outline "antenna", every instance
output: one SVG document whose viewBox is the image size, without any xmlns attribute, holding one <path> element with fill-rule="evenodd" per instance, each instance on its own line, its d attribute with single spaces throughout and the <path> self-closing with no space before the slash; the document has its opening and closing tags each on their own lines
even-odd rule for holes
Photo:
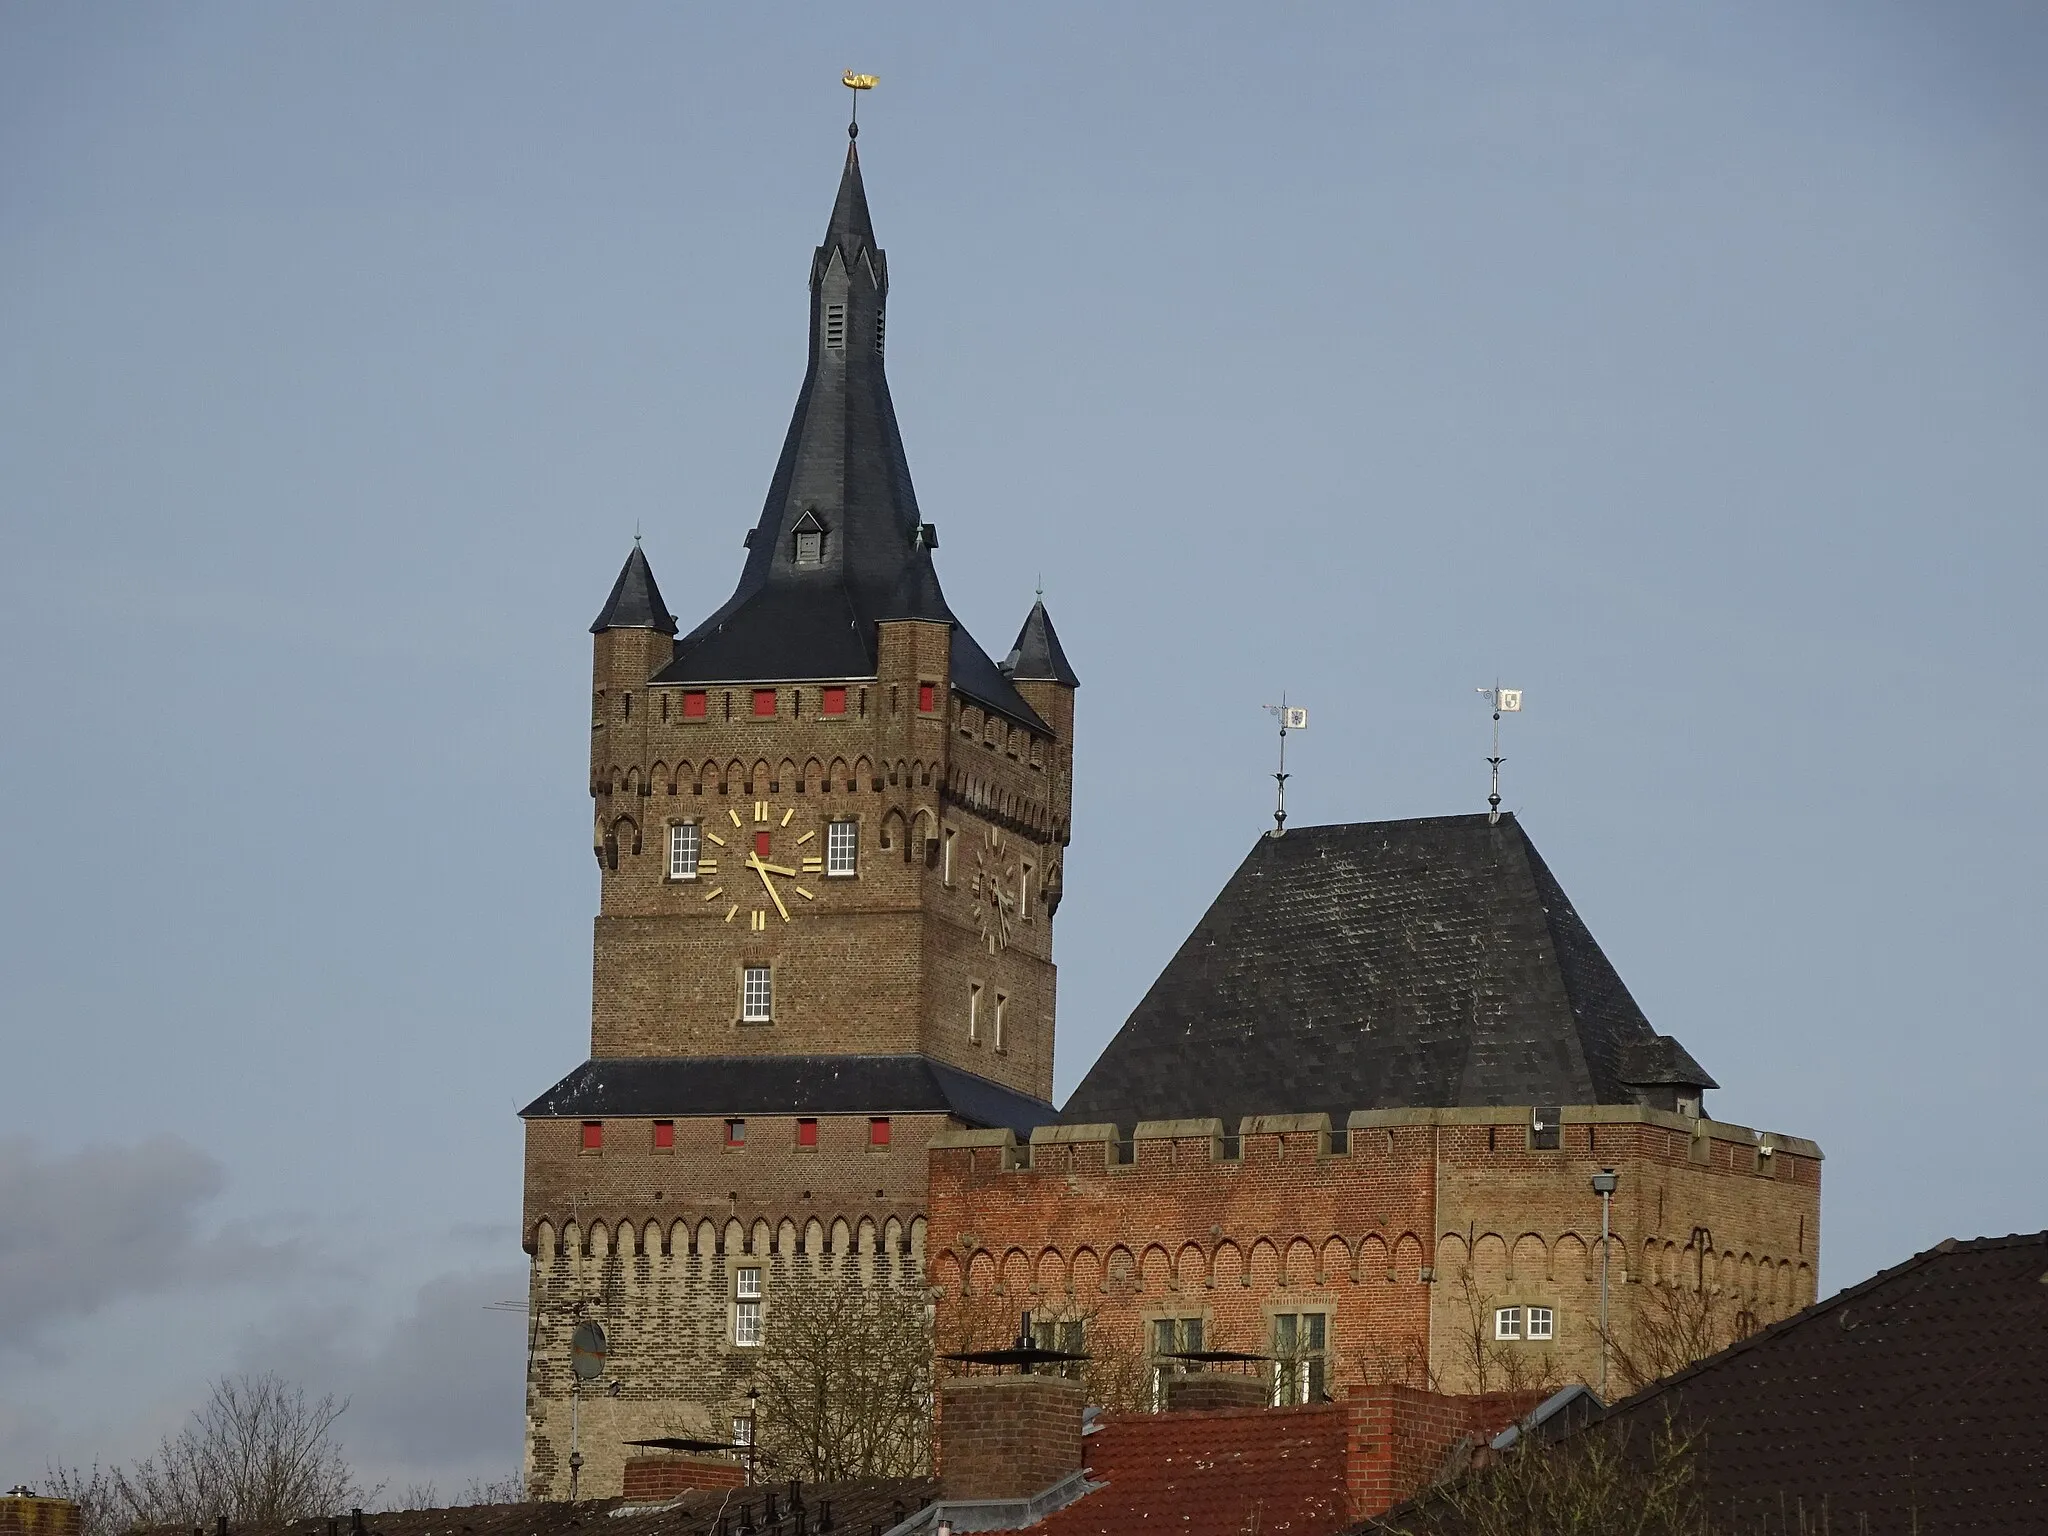
<svg viewBox="0 0 2048 1536">
<path fill-rule="evenodd" d="M 1275 775 L 1277 792 L 1274 831 L 1269 835 L 1277 838 L 1283 836 L 1286 818 L 1285 803 L 1285 783 L 1290 776 L 1285 769 L 1285 744 L 1289 730 L 1305 730 L 1308 725 L 1308 711 L 1304 708 L 1288 707 L 1284 690 L 1282 701 L 1277 705 L 1269 704 L 1261 706 L 1279 721 L 1279 755 L 1278 770 Z"/>
<path fill-rule="evenodd" d="M 1489 798 L 1489 824 L 1497 824 L 1500 818 L 1499 767 L 1505 760 L 1500 751 L 1500 725 L 1502 714 L 1522 711 L 1523 690 L 1503 688 L 1497 683 L 1491 687 L 1481 686 L 1474 691 L 1489 696 L 1492 712 L 1492 754 L 1487 758 L 1491 771 Z"/>
</svg>

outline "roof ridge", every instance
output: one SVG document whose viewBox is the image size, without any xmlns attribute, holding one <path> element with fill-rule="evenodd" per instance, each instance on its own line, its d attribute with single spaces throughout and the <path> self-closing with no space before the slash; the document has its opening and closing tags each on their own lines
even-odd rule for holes
<svg viewBox="0 0 2048 1536">
<path fill-rule="evenodd" d="M 1601 1419 L 1635 1407 L 1673 1389 L 1720 1362 L 1730 1359 L 1832 1312 L 1884 1284 L 1931 1265 L 1934 1261 L 1966 1248 L 2020 1246 L 2010 1238 L 1959 1241 L 1948 1237 L 1892 1266 L 1786 1317 L 1771 1323 L 1711 1355 L 1706 1356 L 1604 1408 Z M 2035 1240 L 2048 1241 L 2048 1232 L 2043 1232 Z"/>
</svg>

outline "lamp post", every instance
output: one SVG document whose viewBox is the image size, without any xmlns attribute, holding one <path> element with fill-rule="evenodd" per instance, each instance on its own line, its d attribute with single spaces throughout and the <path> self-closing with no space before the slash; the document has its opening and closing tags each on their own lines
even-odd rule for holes
<svg viewBox="0 0 2048 1536">
<path fill-rule="evenodd" d="M 756 1470 L 758 1414 L 759 1393 L 757 1387 L 750 1385 L 746 1395 L 749 1404 L 747 1450 L 747 1482 L 750 1487 L 756 1480 Z"/>
<path fill-rule="evenodd" d="M 1602 1249 L 1600 1315 L 1600 1397 L 1605 1403 L 1608 1393 L 1609 1315 L 1609 1256 L 1611 1225 L 1611 1202 L 1618 1183 L 1618 1175 L 1609 1167 L 1594 1175 L 1591 1181 L 1592 1187 L 1602 1200 Z"/>
</svg>

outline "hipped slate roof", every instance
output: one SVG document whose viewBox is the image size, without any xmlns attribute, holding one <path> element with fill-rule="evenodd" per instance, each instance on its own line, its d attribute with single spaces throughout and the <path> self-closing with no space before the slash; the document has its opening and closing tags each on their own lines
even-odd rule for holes
<svg viewBox="0 0 2048 1536">
<path fill-rule="evenodd" d="M 520 1112 L 523 1118 L 582 1118 L 770 1114 L 950 1114 L 976 1128 L 1010 1128 L 1022 1135 L 1057 1118 L 1051 1105 L 919 1054 L 854 1056 L 755 1056 L 711 1058 L 594 1058 L 581 1065 Z"/>
<path fill-rule="evenodd" d="M 888 286 L 886 257 L 875 242 L 857 152 L 850 144 L 825 238 L 814 254 L 811 277 L 809 364 L 737 588 L 724 605 L 677 643 L 674 660 L 655 680 L 666 684 L 824 680 L 875 676 L 878 621 L 909 619 L 952 625 L 952 682 L 977 702 L 1043 734 L 1050 730 L 955 617 L 944 599 L 933 562 L 936 533 L 919 509 L 884 369 L 882 331 Z M 797 565 L 794 535 L 799 524 L 823 530 L 823 558 L 818 564 Z"/>
<path fill-rule="evenodd" d="M 1651 1070 L 1651 1082 L 1712 1083 L 1675 1041 L 1656 1035 L 1515 817 L 1476 815 L 1293 829 L 1280 839 L 1263 835 L 1061 1111 L 1068 1123 L 1137 1121 L 1327 1111 L 1338 1126 L 1354 1108 L 1638 1102 L 1630 1072 Z"/>
</svg>

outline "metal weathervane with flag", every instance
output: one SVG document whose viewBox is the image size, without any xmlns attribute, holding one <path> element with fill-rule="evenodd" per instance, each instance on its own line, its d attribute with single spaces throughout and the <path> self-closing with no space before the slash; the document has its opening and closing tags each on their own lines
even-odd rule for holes
<svg viewBox="0 0 2048 1536">
<path fill-rule="evenodd" d="M 1279 723 L 1279 765 L 1275 775 L 1277 793 L 1274 830 L 1270 835 L 1277 838 L 1284 835 L 1285 816 L 1285 785 L 1289 776 L 1285 768 L 1286 739 L 1290 730 L 1305 730 L 1308 725 L 1308 712 L 1305 708 L 1288 706 L 1284 691 L 1281 703 L 1261 706 L 1270 714 L 1274 715 Z"/>
<path fill-rule="evenodd" d="M 1519 713 L 1522 708 L 1523 690 L 1504 688 L 1497 683 L 1491 687 L 1481 686 L 1475 690 L 1481 694 L 1488 696 L 1492 711 L 1493 730 L 1491 755 L 1487 758 L 1491 772 L 1489 798 L 1489 824 L 1497 824 L 1500 816 L 1499 767 L 1506 760 L 1500 753 L 1500 722 L 1504 713 Z"/>
</svg>

